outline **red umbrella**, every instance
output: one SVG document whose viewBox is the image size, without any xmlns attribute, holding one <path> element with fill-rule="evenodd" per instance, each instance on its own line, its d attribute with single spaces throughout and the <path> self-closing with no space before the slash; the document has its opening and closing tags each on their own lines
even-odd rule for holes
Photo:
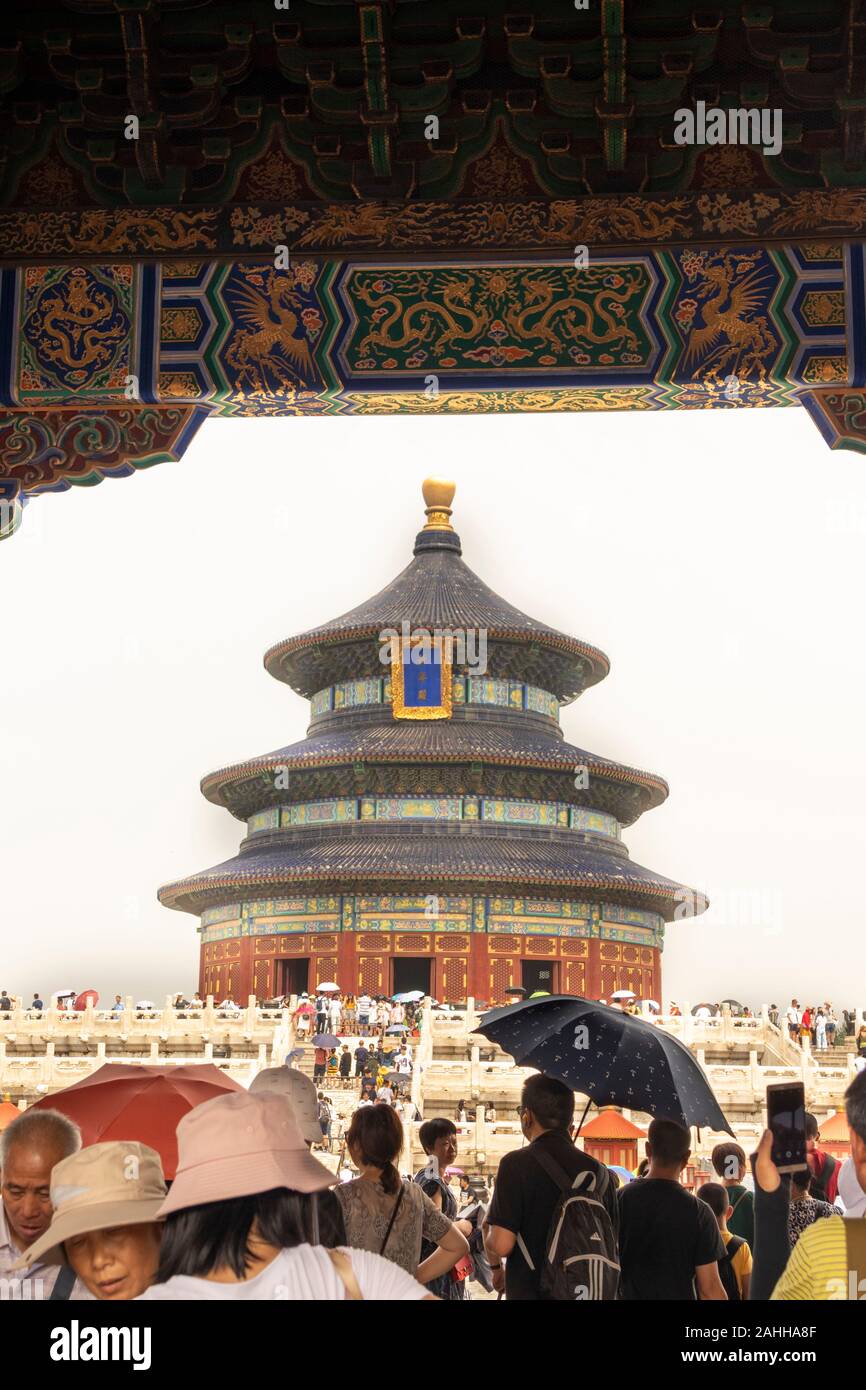
<svg viewBox="0 0 866 1390">
<path fill-rule="evenodd" d="M 99 996 L 97 991 L 93 990 L 86 990 L 77 996 L 74 1001 L 73 1008 L 77 1011 L 84 1011 L 89 1003 L 95 1008 L 98 1002 Z"/>
<path fill-rule="evenodd" d="M 123 1139 L 144 1142 L 160 1153 L 166 1178 L 174 1179 L 177 1162 L 176 1127 L 181 1118 L 197 1105 L 225 1092 L 245 1089 L 212 1064 L 184 1065 L 175 1067 L 141 1066 L 107 1063 L 87 1077 L 36 1102 L 30 1109 L 57 1109 L 77 1123 L 81 1130 L 84 1145 Z"/>
</svg>

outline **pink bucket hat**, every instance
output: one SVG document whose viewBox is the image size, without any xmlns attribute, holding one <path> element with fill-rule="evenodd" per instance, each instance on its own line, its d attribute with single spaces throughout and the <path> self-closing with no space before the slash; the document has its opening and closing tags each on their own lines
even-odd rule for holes
<svg viewBox="0 0 866 1390">
<path fill-rule="evenodd" d="M 177 1127 L 178 1163 L 174 1182 L 158 1213 L 160 1218 L 185 1208 L 261 1193 L 274 1188 L 285 1188 L 307 1194 L 336 1185 L 337 1176 L 311 1155 L 285 1098 L 274 1093 L 229 1092 L 195 1107 L 182 1118 Z"/>
</svg>

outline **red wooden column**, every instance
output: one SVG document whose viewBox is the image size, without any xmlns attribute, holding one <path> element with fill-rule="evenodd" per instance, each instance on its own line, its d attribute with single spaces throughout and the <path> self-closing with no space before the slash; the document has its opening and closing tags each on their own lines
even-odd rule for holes
<svg viewBox="0 0 866 1390">
<path fill-rule="evenodd" d="M 488 939 L 486 932 L 473 932 L 470 936 L 467 994 L 473 998 L 489 1002 L 489 991 Z"/>
<path fill-rule="evenodd" d="M 352 930 L 344 927 L 339 935 L 337 961 L 338 959 L 336 982 L 340 985 L 343 992 L 357 995 L 360 991 L 359 976 L 356 947 L 357 943 L 356 933 Z"/>
<path fill-rule="evenodd" d="M 586 981 L 587 998 L 594 999 L 601 997 L 601 964 L 599 952 L 600 942 L 598 938 L 592 938 L 589 942 L 589 952 Z"/>
</svg>

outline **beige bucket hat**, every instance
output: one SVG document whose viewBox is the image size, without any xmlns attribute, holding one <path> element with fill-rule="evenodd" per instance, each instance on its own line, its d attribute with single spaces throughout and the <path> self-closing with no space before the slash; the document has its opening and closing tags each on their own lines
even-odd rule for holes
<svg viewBox="0 0 866 1390">
<path fill-rule="evenodd" d="M 300 1071 L 284 1066 L 277 1066 L 264 1069 L 257 1073 L 249 1088 L 250 1094 L 274 1093 L 280 1095 L 288 1102 L 305 1141 L 317 1144 L 322 1141 L 322 1131 L 318 1118 L 316 1086 L 310 1078 Z"/>
<path fill-rule="evenodd" d="M 337 1176 L 311 1155 L 284 1096 L 271 1092 L 229 1092 L 197 1106 L 182 1118 L 177 1127 L 178 1163 L 173 1185 L 159 1212 L 164 1216 L 191 1207 L 265 1192 L 277 1187 L 305 1193 L 324 1190 L 337 1184 Z"/>
<path fill-rule="evenodd" d="M 50 1194 L 54 1211 L 49 1229 L 24 1252 L 17 1268 L 26 1268 L 38 1260 L 47 1264 L 67 1264 L 61 1244 L 72 1237 L 110 1228 L 149 1223 L 159 1220 L 158 1212 L 167 1192 L 160 1156 L 153 1148 L 135 1141 L 114 1141 L 91 1145 L 59 1162 L 51 1171 Z"/>
</svg>

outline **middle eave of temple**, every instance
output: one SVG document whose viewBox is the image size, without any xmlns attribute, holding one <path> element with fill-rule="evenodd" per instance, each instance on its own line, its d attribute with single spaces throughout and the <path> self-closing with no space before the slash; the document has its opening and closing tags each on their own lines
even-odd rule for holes
<svg viewBox="0 0 866 1390">
<path fill-rule="evenodd" d="M 560 736 L 492 722 L 487 725 L 457 717 L 450 721 L 419 724 L 365 722 L 314 733 L 292 745 L 210 773 L 201 782 L 202 795 L 241 819 L 288 798 L 271 788 L 277 771 L 303 775 L 311 796 L 357 794 L 360 769 L 380 768 L 379 795 L 399 794 L 404 788 L 389 784 L 389 774 L 398 779 L 400 768 L 410 766 L 429 773 L 431 785 L 412 788 L 419 794 L 448 794 L 448 767 L 459 777 L 467 765 L 500 769 L 500 776 L 534 777 L 533 795 L 556 798 L 562 778 L 571 781 L 577 767 L 585 768 L 593 784 L 592 794 L 574 792 L 569 799 L 613 813 L 623 826 L 630 824 L 646 811 L 664 803 L 670 791 L 665 780 L 658 775 L 609 760 L 565 742 Z"/>
</svg>

